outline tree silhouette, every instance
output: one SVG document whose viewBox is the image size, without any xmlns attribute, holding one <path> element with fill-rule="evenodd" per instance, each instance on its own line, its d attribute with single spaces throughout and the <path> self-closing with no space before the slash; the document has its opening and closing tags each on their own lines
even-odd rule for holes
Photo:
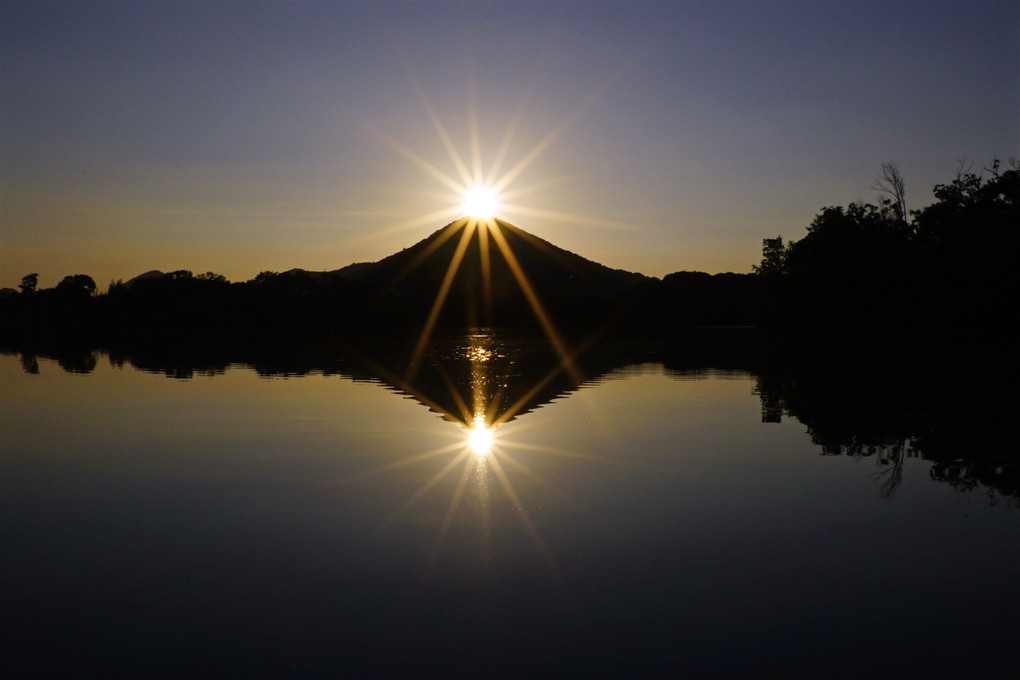
<svg viewBox="0 0 1020 680">
<path fill-rule="evenodd" d="M 903 262 L 908 258 L 909 231 L 904 224 L 873 204 L 852 203 L 847 207 L 826 207 L 812 222 L 805 237 L 791 244 L 786 254 L 785 269 L 789 279 L 789 293 L 794 308 L 792 312 L 799 324 L 825 328 L 871 323 L 895 324 L 903 320 L 899 303 L 910 279 Z"/>
<path fill-rule="evenodd" d="M 896 163 L 891 160 L 882 164 L 882 177 L 873 184 L 872 188 L 878 190 L 892 198 L 886 199 L 890 203 L 893 213 L 898 220 L 906 225 L 908 216 L 905 197 L 905 183 Z"/>
<path fill-rule="evenodd" d="M 93 297 L 97 291 L 97 286 L 94 280 L 90 276 L 83 274 L 78 274 L 64 277 L 56 286 L 56 290 L 62 297 L 79 299 Z"/>
<path fill-rule="evenodd" d="M 31 273 L 23 276 L 18 287 L 23 294 L 31 294 L 36 292 L 38 283 L 38 273 Z"/>
<path fill-rule="evenodd" d="M 753 272 L 761 276 L 772 276 L 782 274 L 785 268 L 788 251 L 781 236 L 763 239 L 762 258 L 761 263 L 752 267 Z"/>
</svg>

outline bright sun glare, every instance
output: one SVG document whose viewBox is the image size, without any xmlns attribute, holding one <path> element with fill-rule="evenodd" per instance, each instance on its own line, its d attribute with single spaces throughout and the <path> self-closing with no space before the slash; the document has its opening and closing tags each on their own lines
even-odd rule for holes
<svg viewBox="0 0 1020 680">
<path fill-rule="evenodd" d="M 484 419 L 480 417 L 476 417 L 473 426 L 468 433 L 468 445 L 477 455 L 485 455 L 491 447 L 493 442 L 493 436 L 492 431 L 485 427 Z"/>
<path fill-rule="evenodd" d="M 495 188 L 477 185 L 468 189 L 464 194 L 464 202 L 462 208 L 465 215 L 481 219 L 488 219 L 494 217 L 499 208 L 499 202 Z"/>
</svg>

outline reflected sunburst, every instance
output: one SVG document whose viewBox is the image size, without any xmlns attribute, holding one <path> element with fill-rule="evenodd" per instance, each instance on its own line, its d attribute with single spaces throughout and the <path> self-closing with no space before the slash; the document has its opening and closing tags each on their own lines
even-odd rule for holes
<svg viewBox="0 0 1020 680">
<path fill-rule="evenodd" d="M 453 440 L 450 444 L 369 470 L 351 481 L 403 468 L 431 469 L 404 502 L 392 510 L 388 522 L 406 516 L 428 498 L 445 497 L 444 508 L 423 577 L 427 582 L 440 557 L 457 517 L 463 517 L 466 499 L 472 499 L 471 512 L 478 515 L 469 521 L 485 534 L 492 525 L 491 513 L 507 502 L 537 553 L 541 554 L 550 568 L 557 571 L 556 562 L 522 496 L 522 488 L 544 488 L 555 493 L 555 486 L 533 468 L 538 456 L 567 460 L 588 459 L 605 463 L 605 458 L 515 441 L 514 436 L 506 436 L 502 427 L 524 412 L 578 386 L 547 347 L 539 355 L 521 353 L 519 348 L 500 339 L 494 332 L 478 330 L 456 345 L 432 344 L 425 363 L 413 382 L 375 363 L 371 370 L 395 389 L 414 398 L 457 428 L 446 433 Z M 542 371 L 537 378 L 531 377 L 536 369 Z"/>
<path fill-rule="evenodd" d="M 472 427 L 468 429 L 468 446 L 478 455 L 483 456 L 490 453 L 494 439 L 494 431 L 486 426 L 483 416 L 480 415 L 475 417 Z"/>
</svg>

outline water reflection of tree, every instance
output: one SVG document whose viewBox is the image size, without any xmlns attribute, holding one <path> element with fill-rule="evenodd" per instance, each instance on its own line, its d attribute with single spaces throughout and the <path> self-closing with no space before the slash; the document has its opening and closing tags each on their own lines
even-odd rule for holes
<svg viewBox="0 0 1020 680">
<path fill-rule="evenodd" d="M 972 355 L 950 357 L 938 352 L 892 350 L 875 351 L 839 344 L 784 352 L 782 361 L 765 361 L 756 375 L 764 422 L 774 422 L 786 414 L 805 424 L 809 435 L 824 455 L 873 459 L 878 469 L 875 476 L 884 497 L 894 492 L 902 481 L 905 461 L 914 457 L 931 462 L 930 477 L 961 490 L 983 490 L 1009 498 L 1020 499 L 1020 457 L 1002 442 L 1010 441 L 1005 426 L 1012 420 L 1005 407 L 1010 403 L 987 375 L 998 370 L 996 363 L 978 368 Z"/>
<path fill-rule="evenodd" d="M 27 373 L 34 375 L 39 374 L 38 357 L 33 353 L 25 352 L 20 355 L 20 359 L 23 370 Z"/>
<path fill-rule="evenodd" d="M 67 372 L 81 374 L 89 374 L 97 367 L 97 352 L 93 350 L 77 349 L 78 350 L 63 352 L 57 358 L 59 365 Z M 35 362 L 34 356 L 29 365 Z M 36 366 L 36 372 L 38 372 L 37 364 Z M 24 359 L 22 364 L 25 365 Z"/>
</svg>

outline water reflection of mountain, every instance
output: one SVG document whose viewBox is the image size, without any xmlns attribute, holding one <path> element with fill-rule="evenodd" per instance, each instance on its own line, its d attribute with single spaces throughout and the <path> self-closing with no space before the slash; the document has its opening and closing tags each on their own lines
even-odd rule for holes
<svg viewBox="0 0 1020 680">
<path fill-rule="evenodd" d="M 482 424 L 489 426 L 511 420 L 570 392 L 627 362 L 626 357 L 589 356 L 586 361 L 572 356 L 562 357 L 550 349 L 547 343 L 527 338 L 510 338 L 489 332 L 475 332 L 462 336 L 435 340 L 418 361 L 412 364 L 410 356 L 401 347 L 386 353 L 361 354 L 360 370 L 351 370 L 352 378 L 363 371 L 395 390 L 414 398 L 447 420 L 467 426 Z"/>
<path fill-rule="evenodd" d="M 662 363 L 668 375 L 688 380 L 724 372 L 753 373 L 762 407 L 762 422 L 775 422 L 790 416 L 803 423 L 823 455 L 869 458 L 877 462 L 883 493 L 891 493 L 899 486 L 906 458 L 931 461 L 930 477 L 963 490 L 993 491 L 1006 497 L 1020 498 L 1020 456 L 1007 446 L 1011 416 L 1005 382 L 992 379 L 999 371 L 995 362 L 978 366 L 971 355 L 950 355 L 940 352 L 870 351 L 846 344 L 747 351 L 738 344 L 711 342 L 667 349 L 599 344 L 569 356 L 568 364 L 540 338 L 479 332 L 434 339 L 413 366 L 409 344 L 379 341 L 348 345 L 230 348 L 144 347 L 108 352 L 109 362 L 176 378 L 221 374 L 233 365 L 245 366 L 264 376 L 338 375 L 376 382 L 413 398 L 448 420 L 466 426 L 507 422 L 599 379 L 614 370 L 644 362 Z M 29 373 L 39 372 L 37 357 L 53 358 L 67 372 L 88 373 L 96 368 L 101 353 L 87 348 L 44 352 L 21 351 L 22 368 Z"/>
<path fill-rule="evenodd" d="M 611 371 L 649 359 L 646 348 L 596 347 L 580 352 L 557 353 L 544 338 L 525 334 L 509 335 L 485 330 L 433 338 L 419 357 L 415 357 L 409 343 L 376 338 L 357 343 L 233 348 L 148 345 L 105 351 L 76 347 L 45 351 L 22 350 L 21 361 L 25 372 L 38 373 L 38 357 L 53 358 L 66 372 L 92 373 L 105 353 L 111 364 L 180 379 L 223 374 L 232 366 L 246 367 L 265 377 L 297 377 L 311 374 L 334 375 L 378 383 L 413 398 L 451 422 L 472 426 L 480 415 L 487 425 L 508 421 L 600 379 Z"/>
</svg>

